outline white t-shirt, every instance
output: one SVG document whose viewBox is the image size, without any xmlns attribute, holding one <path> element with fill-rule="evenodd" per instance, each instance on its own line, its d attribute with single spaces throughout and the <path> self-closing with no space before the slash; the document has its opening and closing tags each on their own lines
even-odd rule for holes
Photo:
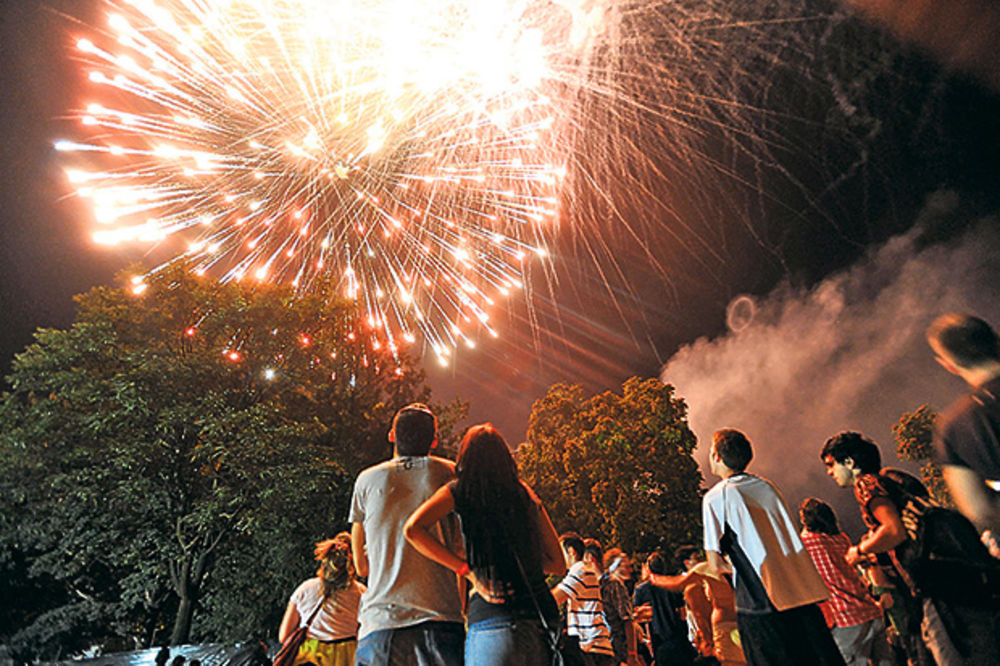
<svg viewBox="0 0 1000 666">
<path fill-rule="evenodd" d="M 363 471 L 355 482 L 349 521 L 363 524 L 369 567 L 368 587 L 361 601 L 359 640 L 373 631 L 407 627 L 427 621 L 464 622 L 456 573 L 420 554 L 404 537 L 403 528 L 410 515 L 439 488 L 454 478 L 454 464 L 447 460 L 432 456 L 396 457 Z M 462 538 L 457 516 L 451 514 L 431 528 L 432 533 L 451 549 L 461 550 Z"/>
<path fill-rule="evenodd" d="M 704 549 L 722 553 L 720 542 L 727 522 L 736 536 L 736 540 L 759 577 L 772 604 L 780 611 L 828 599 L 828 592 L 799 536 L 796 527 L 778 490 L 767 480 L 746 473 L 735 475 L 716 484 L 703 498 Z"/>
<path fill-rule="evenodd" d="M 361 596 L 366 587 L 354 580 L 348 588 L 334 592 L 326 601 L 323 608 L 316 616 L 309 628 L 308 636 L 323 641 L 329 641 L 357 636 L 358 626 L 358 613 Z M 317 576 L 302 583 L 291 595 L 290 602 L 294 604 L 300 617 L 299 626 L 304 626 L 321 601 L 322 597 L 321 581 Z"/>
</svg>

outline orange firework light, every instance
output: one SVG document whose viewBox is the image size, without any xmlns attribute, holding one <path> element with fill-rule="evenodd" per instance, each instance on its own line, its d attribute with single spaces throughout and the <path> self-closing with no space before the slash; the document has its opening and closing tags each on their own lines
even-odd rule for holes
<svg viewBox="0 0 1000 666">
<path fill-rule="evenodd" d="M 553 148 L 553 102 L 546 92 L 554 55 L 582 48 L 589 18 L 570 2 L 450 0 L 309 0 L 221 2 L 124 0 L 108 3 L 108 26 L 76 41 L 88 69 L 89 97 L 79 114 L 80 136 L 55 144 L 64 153 L 68 178 L 93 210 L 94 240 L 101 244 L 143 243 L 164 245 L 202 274 L 224 281 L 248 279 L 288 284 L 305 292 L 320 277 L 337 279 L 342 296 L 358 301 L 366 319 L 390 341 L 413 343 L 418 331 L 443 363 L 459 343 L 472 347 L 481 333 L 497 336 L 490 316 L 497 302 L 524 286 L 531 261 L 546 257 L 546 244 L 557 216 L 557 195 L 566 157 Z M 545 33 L 549 23 L 562 26 L 558 43 Z"/>
</svg>

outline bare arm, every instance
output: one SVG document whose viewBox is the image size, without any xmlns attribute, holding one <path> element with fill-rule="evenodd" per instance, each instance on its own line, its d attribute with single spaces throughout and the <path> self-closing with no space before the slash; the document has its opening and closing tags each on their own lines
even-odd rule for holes
<svg viewBox="0 0 1000 666">
<path fill-rule="evenodd" d="M 352 555 L 357 576 L 365 578 L 369 575 L 369 567 L 366 549 L 366 538 L 363 524 L 355 521 L 352 525 L 351 537 L 352 545 Z"/>
<path fill-rule="evenodd" d="M 284 643 L 292 632 L 299 627 L 300 620 L 300 616 L 294 603 L 289 602 L 279 628 L 278 637 L 279 642 Z"/>
<path fill-rule="evenodd" d="M 943 477 L 960 512 L 964 515 L 980 530 L 1000 531 L 1000 494 L 988 489 L 982 478 L 974 471 L 966 467 L 951 465 L 942 465 Z"/>
<path fill-rule="evenodd" d="M 724 557 L 720 552 L 710 550 L 706 550 L 706 565 L 707 573 L 717 576 L 720 576 L 725 573 L 729 573 L 732 569 Z"/>
<path fill-rule="evenodd" d="M 906 540 L 908 536 L 894 504 L 886 498 L 879 497 L 871 500 L 871 513 L 880 525 L 863 537 L 857 546 L 852 546 L 845 557 L 848 563 L 853 566 L 864 560 L 867 554 L 885 552 L 894 548 Z"/>
<path fill-rule="evenodd" d="M 663 575 L 650 573 L 650 582 L 654 585 L 666 589 L 671 592 L 682 593 L 687 585 L 691 583 L 696 575 L 693 571 L 688 571 L 683 574 L 677 575 Z"/>
<path fill-rule="evenodd" d="M 429 529 L 454 510 L 454 499 L 449 488 L 446 484 L 440 488 L 411 515 L 404 526 L 404 536 L 416 550 L 425 556 L 443 566 L 455 571 L 466 565 L 466 561 L 450 550 L 430 533 Z"/>
</svg>

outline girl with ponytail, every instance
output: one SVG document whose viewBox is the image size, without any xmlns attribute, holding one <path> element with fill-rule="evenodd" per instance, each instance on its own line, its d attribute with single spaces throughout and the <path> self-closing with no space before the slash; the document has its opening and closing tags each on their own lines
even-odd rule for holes
<svg viewBox="0 0 1000 666">
<path fill-rule="evenodd" d="M 287 637 L 317 612 L 308 629 L 308 634 L 299 651 L 294 664 L 314 664 L 318 666 L 353 666 L 357 641 L 357 617 L 361 594 L 365 588 L 356 580 L 352 559 L 350 534 L 342 531 L 333 538 L 317 542 L 315 550 L 315 559 L 321 563 L 314 577 L 302 583 L 291 596 L 279 630 L 279 641 L 284 643 Z"/>
</svg>

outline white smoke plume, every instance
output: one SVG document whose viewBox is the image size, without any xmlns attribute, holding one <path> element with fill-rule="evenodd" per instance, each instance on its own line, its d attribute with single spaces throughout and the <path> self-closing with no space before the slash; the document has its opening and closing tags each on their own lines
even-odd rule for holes
<svg viewBox="0 0 1000 666">
<path fill-rule="evenodd" d="M 863 530 L 851 492 L 839 489 L 827 477 L 817 454 L 826 438 L 845 428 L 864 432 L 879 442 L 885 465 L 900 466 L 890 428 L 904 412 L 926 403 L 940 410 L 964 390 L 964 385 L 937 365 L 923 337 L 928 324 L 940 313 L 957 310 L 977 314 L 996 326 L 1000 324 L 1000 230 L 994 218 L 982 220 L 959 235 L 930 245 L 926 238 L 946 231 L 955 218 L 959 198 L 951 192 L 933 194 L 913 230 L 892 239 L 853 266 L 804 291 L 783 285 L 755 303 L 742 296 L 729 307 L 729 333 L 716 339 L 701 339 L 680 349 L 663 367 L 661 379 L 675 386 L 690 408 L 690 423 L 699 440 L 697 456 L 710 485 L 718 480 L 707 473 L 707 452 L 713 430 L 732 426 L 745 432 L 754 444 L 755 454 L 750 470 L 777 483 L 793 511 L 805 496 L 817 496 L 834 504 L 845 530 L 856 535 Z"/>
</svg>

